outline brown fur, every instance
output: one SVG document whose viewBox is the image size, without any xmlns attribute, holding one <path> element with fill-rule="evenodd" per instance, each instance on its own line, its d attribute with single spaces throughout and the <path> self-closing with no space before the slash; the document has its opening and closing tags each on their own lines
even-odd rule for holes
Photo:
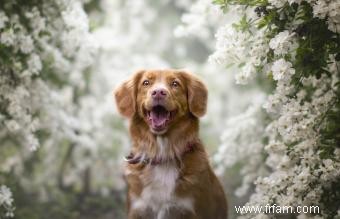
<svg viewBox="0 0 340 219">
<path fill-rule="evenodd" d="M 143 154 L 150 158 L 155 158 L 162 156 L 157 145 L 156 134 L 151 132 L 145 114 L 145 109 L 147 109 L 151 102 L 150 91 L 156 82 L 165 85 L 169 93 L 166 102 L 167 109 L 176 110 L 176 115 L 168 126 L 167 131 L 163 134 L 168 140 L 168 145 L 165 153 L 167 158 L 161 157 L 165 159 L 173 160 L 177 167 L 179 173 L 176 183 L 174 193 L 176 197 L 191 198 L 193 201 L 193 211 L 181 211 L 176 208 L 170 208 L 168 218 L 183 218 L 187 219 L 191 218 L 204 219 L 223 219 L 227 218 L 227 206 L 225 196 L 221 185 L 210 167 L 207 154 L 198 136 L 199 126 L 199 118 L 205 114 L 207 101 L 207 90 L 203 83 L 197 78 L 191 74 L 178 70 L 152 70 L 148 71 L 139 71 L 129 80 L 116 89 L 115 96 L 117 106 L 120 113 L 130 119 L 130 133 L 133 145 L 131 150 L 133 154 Z M 149 219 L 156 218 L 157 213 L 149 209 L 142 212 L 131 207 L 131 202 L 142 195 L 143 190 L 152 180 L 152 171 L 155 166 L 148 164 L 139 163 L 137 164 L 126 164 L 127 173 L 126 178 L 128 185 L 128 218 L 133 219 L 137 218 L 144 219 Z M 194 142 L 194 150 L 189 153 L 185 153 L 188 142 Z M 179 86 L 175 88 L 171 87 L 171 83 L 175 80 L 179 82 Z M 143 86 L 142 82 L 147 79 L 151 82 L 149 86 Z"/>
</svg>

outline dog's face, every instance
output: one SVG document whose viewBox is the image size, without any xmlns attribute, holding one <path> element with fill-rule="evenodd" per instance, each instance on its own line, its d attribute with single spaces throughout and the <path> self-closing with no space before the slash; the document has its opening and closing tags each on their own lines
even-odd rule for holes
<svg viewBox="0 0 340 219">
<path fill-rule="evenodd" d="M 205 114 L 207 101 L 207 90 L 203 83 L 197 78 L 191 74 L 177 70 L 151 70 L 149 71 L 140 71 L 133 75 L 131 79 L 123 83 L 115 92 L 115 96 L 118 109 L 121 114 L 129 118 L 136 115 L 142 118 L 145 123 L 149 126 L 151 132 L 158 135 L 161 135 L 166 133 L 170 127 L 174 125 L 186 115 L 191 114 L 196 117 L 200 117 Z"/>
</svg>

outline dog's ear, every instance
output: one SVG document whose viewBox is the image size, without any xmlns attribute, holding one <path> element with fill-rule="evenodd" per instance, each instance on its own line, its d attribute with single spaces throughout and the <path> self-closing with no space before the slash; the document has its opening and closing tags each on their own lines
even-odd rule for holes
<svg viewBox="0 0 340 219">
<path fill-rule="evenodd" d="M 186 81 L 188 94 L 188 101 L 189 109 L 192 114 L 197 117 L 201 117 L 206 113 L 207 107 L 208 92 L 206 87 L 202 81 L 198 78 L 192 74 L 187 72 L 181 72 Z"/>
<path fill-rule="evenodd" d="M 136 99 L 138 83 L 144 71 L 140 71 L 136 72 L 130 79 L 124 82 L 114 90 L 114 95 L 116 103 L 117 108 L 119 112 L 119 113 L 128 118 L 132 117 L 136 111 Z"/>
</svg>

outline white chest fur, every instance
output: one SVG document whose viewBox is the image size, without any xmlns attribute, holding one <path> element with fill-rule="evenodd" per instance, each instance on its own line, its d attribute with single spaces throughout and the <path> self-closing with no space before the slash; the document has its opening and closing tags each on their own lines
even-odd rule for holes
<svg viewBox="0 0 340 219">
<path fill-rule="evenodd" d="M 158 219 L 163 219 L 170 208 L 184 209 L 192 211 L 193 209 L 193 204 L 191 198 L 180 198 L 175 196 L 174 192 L 179 174 L 178 169 L 175 164 L 170 163 L 168 164 L 164 164 L 158 165 L 151 167 L 151 181 L 146 184 L 142 191 L 141 196 L 132 200 L 132 208 L 137 209 L 142 211 L 149 209 L 156 213 Z M 159 148 L 161 153 L 166 150 L 167 144 L 167 140 L 158 136 L 157 140 Z"/>
</svg>

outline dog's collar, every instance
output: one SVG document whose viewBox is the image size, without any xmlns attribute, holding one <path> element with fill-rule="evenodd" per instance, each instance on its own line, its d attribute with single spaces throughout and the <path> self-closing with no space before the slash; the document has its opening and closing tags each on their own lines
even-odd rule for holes
<svg viewBox="0 0 340 219">
<path fill-rule="evenodd" d="M 145 165 L 148 164 L 153 165 L 157 165 L 171 161 L 172 159 L 151 158 L 144 156 L 136 156 L 131 152 L 128 156 L 124 157 L 124 160 L 130 164 L 138 164 L 140 163 Z M 195 146 L 196 144 L 192 142 L 189 142 L 186 146 L 186 147 L 181 156 L 185 155 L 185 154 L 193 152 L 195 150 Z"/>
</svg>

